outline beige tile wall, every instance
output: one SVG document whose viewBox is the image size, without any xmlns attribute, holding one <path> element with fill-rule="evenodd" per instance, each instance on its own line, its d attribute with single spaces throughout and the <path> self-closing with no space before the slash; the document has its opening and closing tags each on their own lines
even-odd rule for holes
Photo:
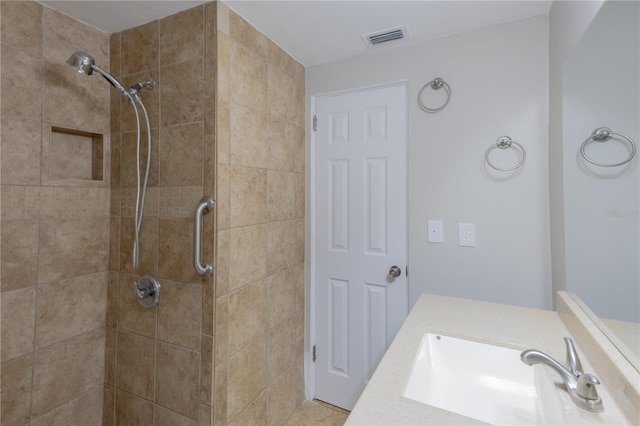
<svg viewBox="0 0 640 426">
<path fill-rule="evenodd" d="M 304 68 L 221 3 L 210 3 L 109 37 L 33 2 L 2 2 L 2 183 L 0 208 L 2 240 L 2 419 L 9 424 L 230 424 L 283 424 L 303 399 L 304 237 Z M 141 238 L 141 267 L 134 271 L 131 261 L 135 191 L 135 122 L 129 105 L 108 87 L 69 71 L 62 62 L 78 48 L 89 52 L 127 86 L 152 76 L 160 85 L 142 93 L 152 123 L 152 169 Z M 102 184 L 52 181 L 42 159 L 47 157 L 49 124 L 105 134 L 106 169 Z M 204 258 L 216 260 L 216 278 L 203 281 L 192 272 L 192 210 L 203 193 L 216 197 L 216 214 L 204 217 Z M 143 272 L 158 275 L 163 287 L 162 302 L 157 310 L 143 310 L 132 296 L 131 285 Z M 73 291 L 79 286 L 91 288 L 95 298 Z M 68 109 L 75 102 L 82 102 L 78 111 Z"/>
<path fill-rule="evenodd" d="M 304 398 L 303 372 L 304 288 L 304 174 L 305 168 L 304 115 L 304 68 L 281 49 L 223 4 L 218 2 L 217 29 L 218 66 L 217 131 L 217 216 L 215 386 L 214 423 L 219 425 L 284 424 Z"/>
<path fill-rule="evenodd" d="M 131 258 L 133 243 L 136 175 L 135 164 L 136 141 L 135 118 L 131 105 L 117 93 L 111 93 L 111 137 L 114 145 L 111 151 L 111 229 L 109 256 L 109 280 L 107 313 L 104 424 L 184 425 L 211 424 L 213 375 L 213 278 L 203 280 L 194 272 L 192 256 L 194 208 L 204 193 L 213 196 L 215 165 L 214 127 L 215 37 L 215 3 L 210 3 L 110 36 L 111 71 L 126 87 L 153 77 L 158 85 L 152 90 L 142 90 L 141 96 L 149 113 L 152 130 L 151 169 L 144 218 L 141 230 L 140 264 L 138 270 L 133 268 Z M 134 297 L 132 287 L 135 280 L 145 272 L 157 276 L 162 286 L 160 305 L 154 310 L 143 309 Z M 204 259 L 213 262 L 214 214 L 204 216 Z M 146 131 L 143 135 L 143 156 L 146 152 Z"/>
<path fill-rule="evenodd" d="M 102 66 L 109 68 L 109 37 L 103 33 L 31 1 L 4 2 L 0 3 L 2 56 L 0 83 L 2 87 L 1 111 L 2 133 L 0 224 L 1 242 L 1 353 L 2 423 L 7 425 L 84 424 L 100 424 L 102 416 L 105 348 L 105 317 L 107 305 L 107 265 L 109 242 L 109 175 L 102 181 L 78 181 L 76 176 L 51 176 L 47 159 L 49 137 L 52 125 L 103 134 L 107 153 L 109 150 L 109 85 L 73 72 L 65 63 L 70 54 L 81 49 L 91 53 Z M 88 164 L 69 164 L 71 170 L 89 166 Z"/>
</svg>

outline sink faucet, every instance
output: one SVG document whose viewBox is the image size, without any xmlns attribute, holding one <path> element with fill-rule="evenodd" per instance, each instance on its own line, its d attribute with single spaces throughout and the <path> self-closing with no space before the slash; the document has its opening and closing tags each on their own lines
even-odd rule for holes
<svg viewBox="0 0 640 426">
<path fill-rule="evenodd" d="M 521 359 L 526 365 L 543 364 L 549 366 L 558 373 L 561 377 L 573 402 L 579 407 L 592 412 L 601 412 L 604 410 L 601 398 L 598 394 L 596 387 L 600 382 L 597 377 L 591 374 L 584 373 L 578 356 L 573 343 L 569 337 L 564 338 L 567 352 L 566 359 L 569 368 L 567 368 L 557 361 L 548 355 L 540 351 L 531 349 L 521 353 Z"/>
</svg>

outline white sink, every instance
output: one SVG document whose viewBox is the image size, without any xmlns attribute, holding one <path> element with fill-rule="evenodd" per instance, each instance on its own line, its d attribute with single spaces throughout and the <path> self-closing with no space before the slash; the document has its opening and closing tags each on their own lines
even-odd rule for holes
<svg viewBox="0 0 640 426">
<path fill-rule="evenodd" d="M 557 396 L 552 382 L 543 369 L 526 366 L 520 359 L 521 351 L 437 334 L 425 334 L 422 340 L 403 396 L 436 407 L 492 424 L 526 425 L 539 424 L 561 424 L 563 418 L 559 401 L 552 400 Z M 538 396 L 545 395 L 545 399 Z"/>
</svg>

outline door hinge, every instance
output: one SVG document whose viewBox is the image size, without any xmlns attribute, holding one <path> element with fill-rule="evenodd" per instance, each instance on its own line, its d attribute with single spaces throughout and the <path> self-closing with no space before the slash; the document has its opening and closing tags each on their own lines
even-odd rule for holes
<svg viewBox="0 0 640 426">
<path fill-rule="evenodd" d="M 312 349 L 312 361 L 315 362 L 316 362 L 316 346 L 314 345 Z"/>
<path fill-rule="evenodd" d="M 407 278 L 408 276 L 408 266 L 405 266 L 405 274 Z"/>
<path fill-rule="evenodd" d="M 313 130 L 316 131 L 317 131 L 317 115 L 314 115 L 313 118 Z"/>
</svg>

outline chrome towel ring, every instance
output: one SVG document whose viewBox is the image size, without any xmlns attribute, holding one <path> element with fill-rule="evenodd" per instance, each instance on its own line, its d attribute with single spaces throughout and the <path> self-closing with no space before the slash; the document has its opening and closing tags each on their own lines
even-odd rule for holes
<svg viewBox="0 0 640 426">
<path fill-rule="evenodd" d="M 498 138 L 495 144 L 491 145 L 485 152 L 485 159 L 488 165 L 494 169 L 500 171 L 512 171 L 518 168 L 523 165 L 526 159 L 526 151 L 520 143 L 513 141 L 509 136 L 503 136 Z M 513 145 L 516 145 L 520 149 L 522 156 L 521 160 L 512 168 L 500 168 L 494 165 L 489 159 L 489 155 L 492 150 L 496 148 L 505 149 L 510 147 Z"/>
<path fill-rule="evenodd" d="M 418 104 L 423 111 L 430 113 L 435 113 L 440 111 L 446 107 L 450 100 L 452 92 L 448 84 L 442 79 L 438 77 L 431 81 L 425 84 L 420 91 L 418 95 Z M 445 102 L 442 106 L 435 108 L 430 108 L 425 105 L 422 100 L 422 96 L 424 91 L 427 87 L 431 87 L 434 90 L 439 90 L 444 88 L 447 94 L 447 98 Z"/>
<path fill-rule="evenodd" d="M 596 128 L 592 133 L 591 136 L 584 140 L 580 148 L 580 152 L 583 158 L 590 163 L 602 167 L 615 167 L 623 165 L 632 160 L 636 153 L 636 146 L 633 140 L 629 136 L 619 133 L 614 132 L 610 129 L 606 127 Z M 628 158 L 623 161 L 614 164 L 600 163 L 593 160 L 586 155 L 586 148 L 587 144 L 592 141 L 601 142 L 606 142 L 613 138 L 615 135 L 627 141 L 631 147 L 631 152 Z"/>
</svg>

